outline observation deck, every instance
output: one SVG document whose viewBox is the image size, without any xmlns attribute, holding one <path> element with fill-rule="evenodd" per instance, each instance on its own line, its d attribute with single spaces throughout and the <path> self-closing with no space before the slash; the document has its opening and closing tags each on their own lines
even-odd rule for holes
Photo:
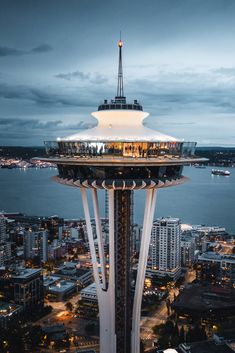
<svg viewBox="0 0 235 353">
<path fill-rule="evenodd" d="M 99 188 L 130 189 L 151 188 L 171 186 L 181 183 L 186 179 L 182 177 L 183 165 L 188 165 L 192 163 L 206 161 L 206 159 L 198 158 L 194 154 L 196 143 L 192 142 L 169 141 L 167 142 L 128 142 L 106 141 L 66 141 L 49 141 L 45 143 L 48 156 L 42 160 L 56 163 L 60 174 L 56 177 L 56 181 L 68 185 L 80 187 Z"/>
</svg>

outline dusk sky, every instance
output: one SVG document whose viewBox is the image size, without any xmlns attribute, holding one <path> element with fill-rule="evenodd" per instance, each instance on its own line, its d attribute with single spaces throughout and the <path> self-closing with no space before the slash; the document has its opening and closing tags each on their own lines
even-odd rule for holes
<svg viewBox="0 0 235 353">
<path fill-rule="evenodd" d="M 197 141 L 200 146 L 235 146 L 235 0 L 137 0 L 133 1 L 111 0 L 0 0 L 0 145 L 42 145 L 43 141 L 65 136 L 95 124 L 95 120 L 90 115 L 104 98 L 114 98 L 116 90 L 118 55 L 117 41 L 121 30 L 124 43 L 123 52 L 124 90 L 128 100 L 138 99 L 151 116 L 146 121 L 146 125 L 162 132 L 187 140 Z"/>
</svg>

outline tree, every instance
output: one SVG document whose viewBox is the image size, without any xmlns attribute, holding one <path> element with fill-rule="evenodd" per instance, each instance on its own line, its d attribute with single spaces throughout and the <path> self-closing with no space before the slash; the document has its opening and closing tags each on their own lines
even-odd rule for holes
<svg viewBox="0 0 235 353">
<path fill-rule="evenodd" d="M 179 330 L 177 320 L 174 325 L 174 327 L 173 334 L 178 337 L 179 335 Z"/>
<path fill-rule="evenodd" d="M 145 349 L 145 348 L 144 344 L 142 340 L 140 340 L 140 353 L 144 353 Z"/>
<path fill-rule="evenodd" d="M 93 323 L 88 323 L 85 327 L 86 332 L 90 334 L 94 334 L 95 330 L 95 324 Z"/>
<path fill-rule="evenodd" d="M 197 324 L 196 326 L 188 331 L 187 338 L 187 342 L 193 342 L 207 339 L 206 333 L 204 328 L 201 327 Z"/>
<path fill-rule="evenodd" d="M 73 311 L 73 304 L 71 302 L 67 302 L 65 305 L 66 309 L 71 312 Z"/>
<path fill-rule="evenodd" d="M 184 343 L 185 341 L 185 333 L 184 326 L 181 326 L 179 337 L 180 339 L 180 343 Z"/>
</svg>

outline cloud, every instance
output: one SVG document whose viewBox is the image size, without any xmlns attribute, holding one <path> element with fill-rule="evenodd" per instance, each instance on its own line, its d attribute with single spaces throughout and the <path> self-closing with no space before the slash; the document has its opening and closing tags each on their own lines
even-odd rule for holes
<svg viewBox="0 0 235 353">
<path fill-rule="evenodd" d="M 94 126 L 94 124 L 81 121 L 74 123 L 66 124 L 61 120 L 57 120 L 43 121 L 39 119 L 17 118 L 0 118 L 0 137 L 2 145 L 5 143 L 13 145 L 34 145 L 36 144 L 41 145 L 44 140 L 52 139 L 56 139 L 58 135 L 63 136 L 69 135 L 77 131 L 86 129 L 90 128 Z"/>
<path fill-rule="evenodd" d="M 86 123 L 83 121 L 79 121 L 78 123 L 74 124 L 64 124 L 62 120 L 58 120 L 44 121 L 38 119 L 18 118 L 0 118 L 0 126 L 14 130 L 23 131 L 30 129 L 31 130 L 36 130 L 55 129 L 58 131 L 63 130 L 63 131 L 76 129 L 81 130 L 90 128 L 94 126 L 95 125 L 90 123 Z"/>
<path fill-rule="evenodd" d="M 222 75 L 229 76 L 235 76 L 235 67 L 221 67 L 219 68 L 214 70 L 214 72 Z"/>
<path fill-rule="evenodd" d="M 9 56 L 17 56 L 24 55 L 27 53 L 21 50 L 13 49 L 14 48 L 0 46 L 0 57 Z"/>
<path fill-rule="evenodd" d="M 85 73 L 77 70 L 77 71 L 70 72 L 68 73 L 60 73 L 54 76 L 57 78 L 66 80 L 70 81 L 76 79 L 78 79 L 84 81 L 89 81 L 90 83 L 97 84 L 102 84 L 108 81 L 108 79 L 99 73 Z"/>
<path fill-rule="evenodd" d="M 36 47 L 35 47 L 28 51 L 24 50 L 21 50 L 9 47 L 4 46 L 0 46 L 0 57 L 11 56 L 19 56 L 32 54 L 41 53 L 45 53 L 53 50 L 53 49 L 50 45 L 46 44 L 42 44 Z"/>
<path fill-rule="evenodd" d="M 206 112 L 231 113 L 235 113 L 235 76 L 231 76 L 232 72 L 232 67 L 228 70 L 225 68 L 219 68 L 218 70 L 202 68 L 182 68 L 174 71 L 160 68 L 158 71 L 153 71 L 151 76 L 141 77 L 139 79 L 131 80 L 127 83 L 125 91 L 131 92 L 131 95 L 140 98 L 146 109 L 149 109 L 151 113 L 158 114 L 174 114 L 181 113 L 194 114 L 195 111 L 199 114 Z M 221 72 L 226 72 L 229 76 L 222 75 Z"/>
<path fill-rule="evenodd" d="M 73 71 L 75 72 L 65 73 L 60 73 L 54 76 L 57 78 L 64 79 L 64 80 L 68 80 L 77 79 L 86 80 L 90 78 L 90 73 L 86 74 L 80 71 Z"/>
<path fill-rule="evenodd" d="M 50 45 L 46 44 L 42 44 L 34 48 L 29 52 L 33 53 L 45 53 L 53 50 L 53 49 Z"/>
<path fill-rule="evenodd" d="M 27 100 L 32 102 L 40 106 L 49 107 L 64 106 L 73 107 L 77 107 L 81 106 L 86 107 L 90 107 L 92 104 L 92 99 L 87 97 L 82 97 L 82 92 L 78 98 L 78 92 L 70 92 L 66 94 L 60 91 L 59 93 L 57 89 L 52 90 L 48 88 L 37 88 L 24 85 L 20 85 L 16 86 L 10 85 L 4 83 L 0 83 L 0 98 L 11 99 L 23 100 Z"/>
</svg>

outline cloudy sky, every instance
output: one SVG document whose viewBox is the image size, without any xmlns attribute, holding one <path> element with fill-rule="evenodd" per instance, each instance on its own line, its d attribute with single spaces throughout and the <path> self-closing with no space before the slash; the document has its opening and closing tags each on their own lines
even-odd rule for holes
<svg viewBox="0 0 235 353">
<path fill-rule="evenodd" d="M 129 100 L 137 98 L 151 115 L 146 122 L 148 126 L 177 137 L 198 141 L 199 145 L 235 146 L 235 0 L 116 0 L 0 0 L 0 145 L 43 145 L 43 140 L 65 136 L 95 124 L 95 120 L 90 115 L 104 98 L 113 98 L 116 90 L 117 63 L 118 55 L 117 41 L 121 30 L 124 43 L 124 86 L 125 94 Z"/>
</svg>

